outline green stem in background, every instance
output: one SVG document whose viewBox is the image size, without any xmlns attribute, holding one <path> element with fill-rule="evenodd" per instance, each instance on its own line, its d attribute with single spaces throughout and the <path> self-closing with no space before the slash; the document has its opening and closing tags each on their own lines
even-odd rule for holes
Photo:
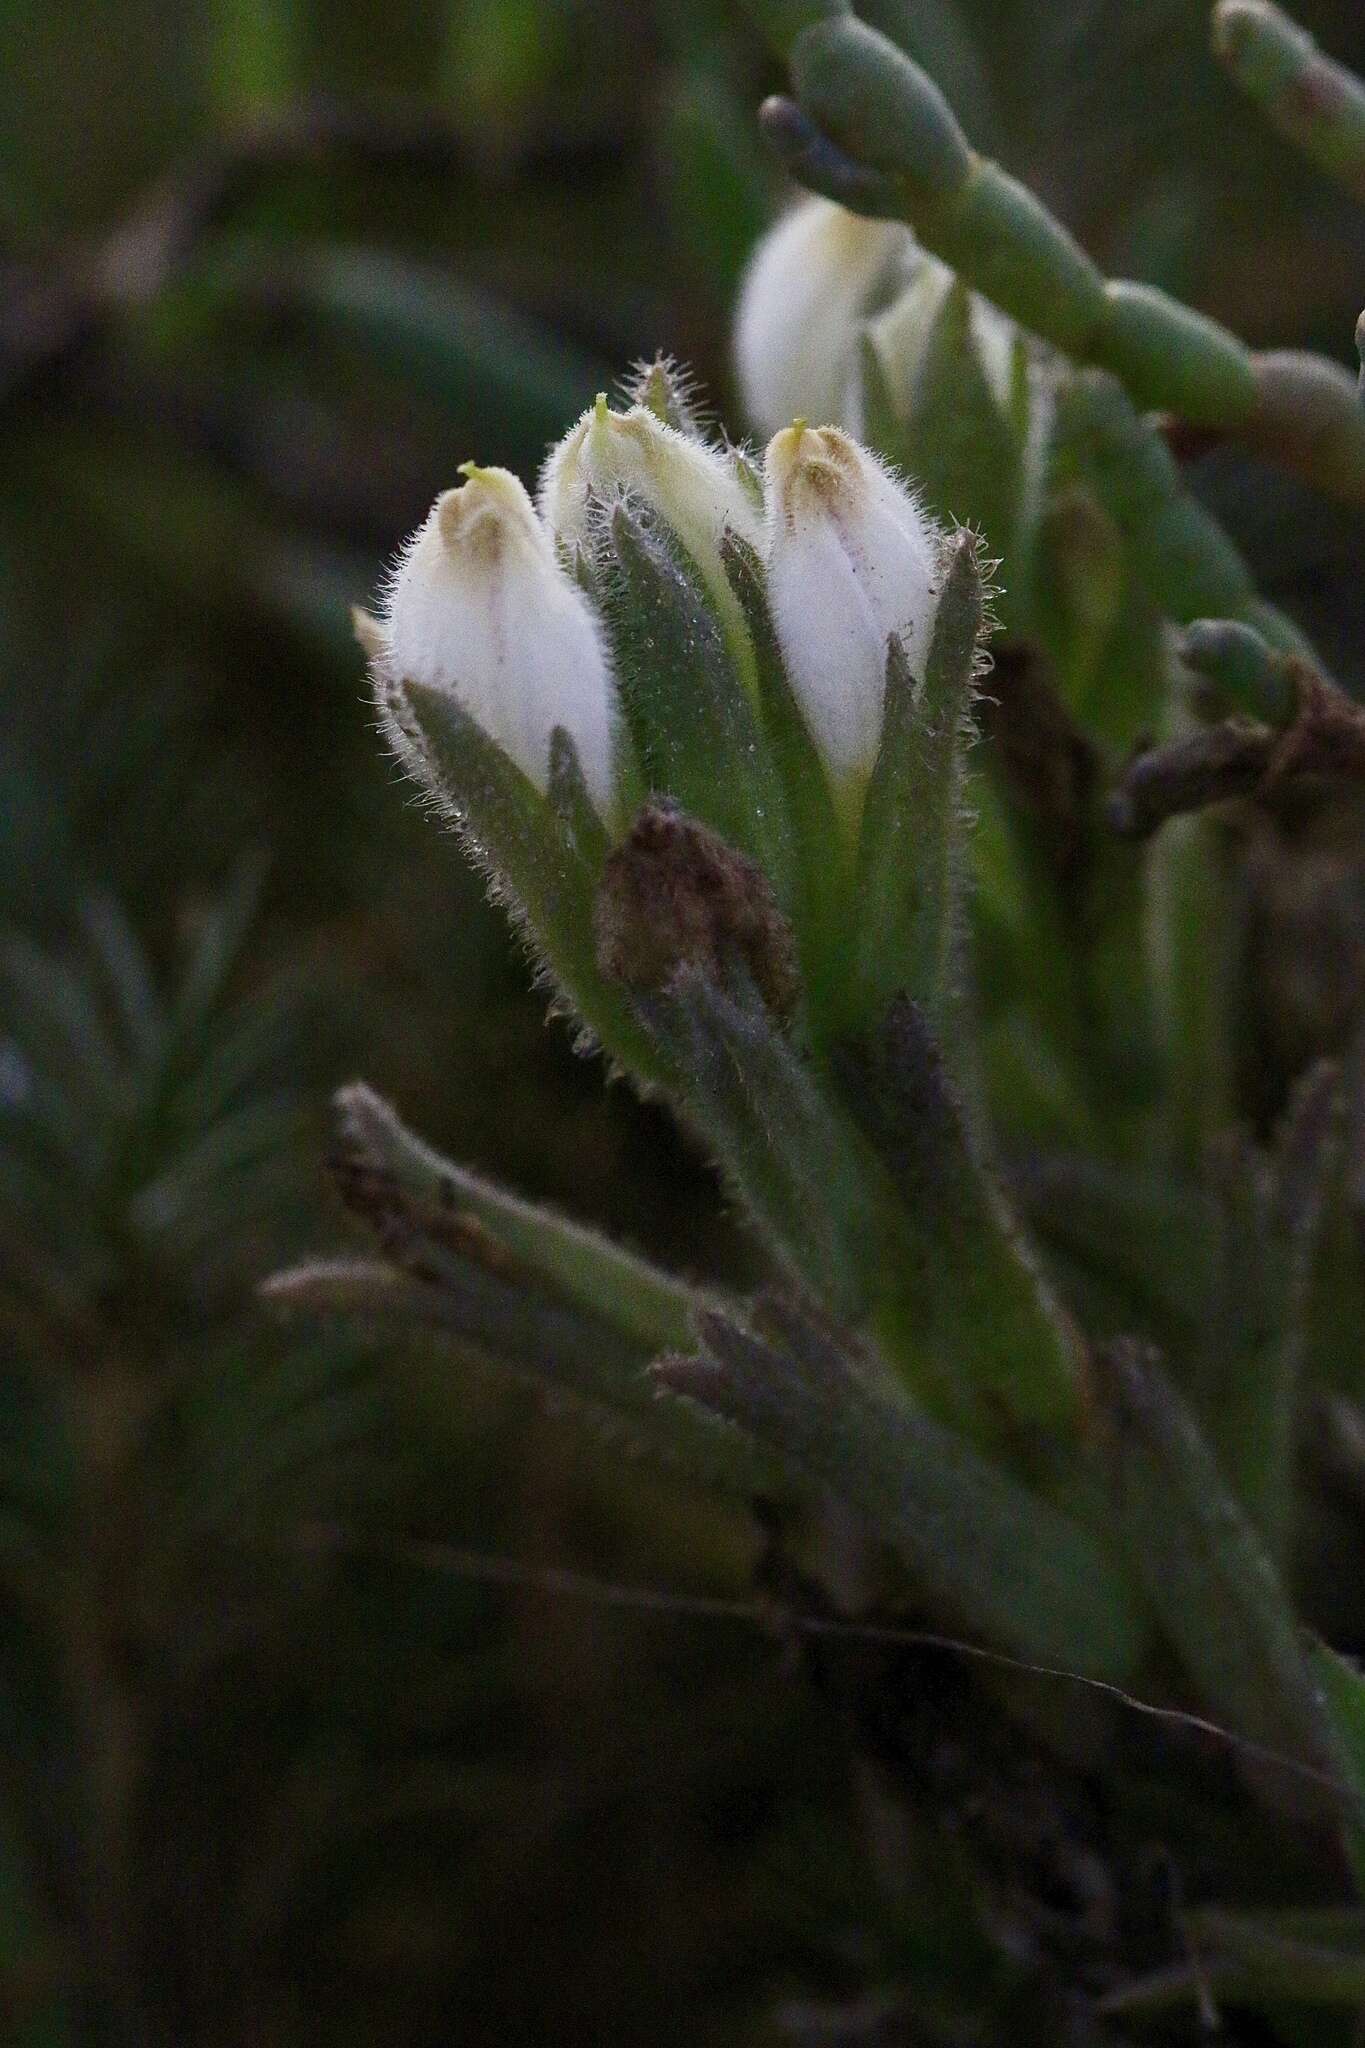
<svg viewBox="0 0 1365 2048">
<path fill-rule="evenodd" d="M 785 58 L 794 42 L 807 27 L 825 20 L 851 18 L 850 0 L 749 0 L 748 11 L 758 27 L 778 54 Z"/>
<path fill-rule="evenodd" d="M 1242 713 L 1280 730 L 1289 725 L 1298 708 L 1299 696 L 1293 663 L 1284 653 L 1272 648 L 1255 628 L 1241 621 L 1207 618 L 1193 621 L 1181 638 L 1178 652 L 1186 665 L 1209 682 L 1228 710 Z"/>
<path fill-rule="evenodd" d="M 1255 102 L 1275 129 L 1357 199 L 1365 202 L 1365 85 L 1343 66 L 1322 54 L 1311 36 L 1269 0 L 1220 0 L 1213 13 L 1213 50 L 1234 81 Z"/>
<path fill-rule="evenodd" d="M 1149 867 L 1148 952 L 1163 1057 L 1165 1126 L 1169 1157 L 1187 1172 L 1198 1174 L 1206 1146 L 1236 1118 L 1235 1007 L 1242 938 L 1231 849 L 1224 828 L 1208 817 L 1188 816 L 1172 820 L 1153 846 Z"/>
<path fill-rule="evenodd" d="M 1079 362 L 1114 371 L 1142 407 L 1170 411 L 1195 424 L 1234 433 L 1334 496 L 1365 503 L 1365 419 L 1345 370 L 1323 359 L 1295 354 L 1256 356 L 1232 333 L 1153 287 L 1106 279 L 1072 237 L 1029 190 L 971 148 L 939 88 L 886 37 L 847 14 L 826 14 L 787 41 L 795 101 L 768 101 L 762 116 L 771 141 L 797 177 L 816 164 L 819 187 L 860 211 L 905 219 L 925 246 L 1008 314 Z"/>
<path fill-rule="evenodd" d="M 1274 649 L 1312 659 L 1312 648 L 1291 620 L 1258 596 L 1248 567 L 1233 542 L 1185 486 L 1178 464 L 1160 435 L 1113 377 L 1090 371 L 1067 381 L 1059 392 L 1051 462 L 1055 484 L 1083 482 L 1093 491 L 1127 546 L 1133 567 L 1159 611 L 1181 625 L 1214 616 L 1250 624 Z"/>
</svg>

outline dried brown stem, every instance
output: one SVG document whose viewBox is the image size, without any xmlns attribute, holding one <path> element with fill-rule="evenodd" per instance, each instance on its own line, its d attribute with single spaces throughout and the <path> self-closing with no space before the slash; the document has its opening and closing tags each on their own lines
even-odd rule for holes
<svg viewBox="0 0 1365 2048">
<path fill-rule="evenodd" d="M 1109 801 L 1107 815 L 1112 829 L 1126 837 L 1147 838 L 1171 817 L 1242 799 L 1266 804 L 1309 781 L 1365 781 L 1365 711 L 1336 686 L 1302 663 L 1294 671 L 1299 706 L 1293 719 L 1284 729 L 1237 720 L 1221 723 L 1174 742 L 1142 752 L 1129 763 Z"/>
</svg>

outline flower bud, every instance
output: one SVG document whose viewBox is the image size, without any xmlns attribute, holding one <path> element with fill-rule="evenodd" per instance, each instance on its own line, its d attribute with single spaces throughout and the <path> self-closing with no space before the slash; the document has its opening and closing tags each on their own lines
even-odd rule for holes
<svg viewBox="0 0 1365 2048">
<path fill-rule="evenodd" d="M 908 283 L 898 296 L 868 324 L 868 339 L 876 355 L 897 417 L 908 418 L 914 410 L 917 382 L 937 324 L 956 278 L 952 269 L 921 250 Z M 1012 401 L 1019 330 L 1014 322 L 975 292 L 970 297 L 970 336 L 987 383 L 1002 412 L 1008 412 Z"/>
<path fill-rule="evenodd" d="M 912 494 L 873 456 L 835 427 L 812 429 L 799 422 L 774 436 L 764 458 L 768 498 L 767 568 L 770 607 L 791 687 L 837 792 L 860 792 L 874 764 L 881 736 L 890 635 L 900 637 L 912 675 L 923 680 L 936 608 L 943 537 Z"/>
<path fill-rule="evenodd" d="M 747 416 L 765 436 L 798 417 L 845 422 L 855 379 L 861 325 L 915 257 L 915 239 L 901 221 L 864 219 L 818 196 L 797 204 L 757 243 L 740 288 L 734 343 L 736 367 Z"/>
<path fill-rule="evenodd" d="M 627 494 L 654 513 L 675 535 L 699 571 L 734 652 L 751 664 L 746 629 L 721 561 L 720 544 L 727 527 L 757 547 L 762 540 L 762 517 L 733 456 L 666 424 L 647 405 L 637 404 L 624 413 L 612 412 L 601 395 L 548 457 L 540 483 L 539 506 L 543 517 L 565 545 L 589 547 L 593 535 L 593 508 Z"/>
<path fill-rule="evenodd" d="M 506 470 L 467 465 L 464 484 L 443 493 L 409 543 L 393 574 L 387 595 L 380 658 L 394 684 L 412 682 L 449 692 L 543 794 L 549 781 L 551 734 L 562 726 L 575 743 L 586 787 L 600 813 L 613 809 L 615 688 L 599 624 L 586 598 L 561 568 L 552 541 L 519 480 Z"/>
</svg>

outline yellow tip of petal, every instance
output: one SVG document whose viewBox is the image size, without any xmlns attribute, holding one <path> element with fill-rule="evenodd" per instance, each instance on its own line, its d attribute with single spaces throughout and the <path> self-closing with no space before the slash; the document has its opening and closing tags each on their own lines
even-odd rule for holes
<svg viewBox="0 0 1365 2048">
<path fill-rule="evenodd" d="M 475 544 L 487 552 L 494 552 L 514 533 L 526 540 L 538 538 L 538 521 L 519 478 L 503 468 L 465 463 L 459 471 L 465 482 L 440 494 L 434 506 L 435 525 L 445 546 L 452 551 L 466 551 Z"/>
</svg>

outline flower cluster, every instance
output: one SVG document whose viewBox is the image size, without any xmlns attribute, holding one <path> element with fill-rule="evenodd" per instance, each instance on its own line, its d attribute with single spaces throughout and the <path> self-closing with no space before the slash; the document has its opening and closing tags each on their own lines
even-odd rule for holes
<svg viewBox="0 0 1365 2048">
<path fill-rule="evenodd" d="M 716 747 L 751 756 L 764 740 L 754 593 L 767 616 L 792 697 L 842 815 L 853 815 L 879 749 L 889 641 L 898 639 L 912 675 L 922 677 L 933 625 L 943 538 L 910 491 L 838 426 L 785 425 L 772 439 L 761 464 L 671 422 L 645 401 L 615 411 L 600 397 L 547 458 L 536 504 L 508 471 L 467 465 L 405 548 L 389 581 L 382 619 L 366 623 L 383 703 L 429 691 L 453 700 L 543 797 L 550 787 L 557 733 L 567 737 L 595 812 L 614 834 L 623 828 L 630 797 L 653 789 L 706 816 L 706 789 L 735 783 L 752 762 L 717 758 Z M 424 754 L 400 708 L 395 719 L 405 758 L 422 773 Z M 735 813 L 708 821 L 734 831 Z"/>
</svg>

